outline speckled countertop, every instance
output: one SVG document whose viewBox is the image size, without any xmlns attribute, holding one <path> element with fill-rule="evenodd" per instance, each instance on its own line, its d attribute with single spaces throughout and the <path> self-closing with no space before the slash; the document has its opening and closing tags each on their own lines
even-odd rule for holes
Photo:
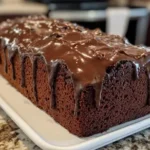
<svg viewBox="0 0 150 150">
<path fill-rule="evenodd" d="M 14 123 L 6 114 L 0 107 L 0 150 L 42 150 L 34 144 L 16 125 Z M 102 148 L 98 150 L 150 150 L 150 128 L 139 133 L 124 139 Z"/>
</svg>

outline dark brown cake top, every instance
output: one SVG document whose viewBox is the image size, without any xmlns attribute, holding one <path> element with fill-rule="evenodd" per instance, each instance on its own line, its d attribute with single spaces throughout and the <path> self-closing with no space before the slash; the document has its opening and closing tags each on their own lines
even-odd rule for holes
<svg viewBox="0 0 150 150">
<path fill-rule="evenodd" d="M 109 35 L 102 33 L 99 29 L 93 30 L 89 30 L 75 24 L 61 20 L 55 20 L 51 19 L 41 16 L 33 16 L 35 17 L 21 18 L 13 20 L 8 20 L 0 25 L 0 38 L 1 36 L 3 46 L 7 46 L 8 50 L 13 53 L 17 49 L 21 56 L 27 55 L 34 56 L 38 55 L 42 56 L 47 64 L 48 64 L 57 59 L 63 60 L 67 65 L 73 74 L 73 78 L 83 84 L 94 83 L 100 82 L 103 78 L 105 74 L 107 67 L 115 64 L 121 60 L 130 60 L 134 61 L 138 64 L 138 60 L 147 56 L 148 52 L 145 48 L 141 47 L 133 46 L 129 44 L 122 38 L 118 36 L 113 35 Z"/>
</svg>

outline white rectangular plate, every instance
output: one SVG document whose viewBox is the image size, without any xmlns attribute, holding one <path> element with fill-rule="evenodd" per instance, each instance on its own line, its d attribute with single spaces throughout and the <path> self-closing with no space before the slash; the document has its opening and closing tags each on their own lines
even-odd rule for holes
<svg viewBox="0 0 150 150">
<path fill-rule="evenodd" d="M 150 115 L 148 115 L 139 119 L 125 123 L 121 125 L 112 128 L 102 134 L 98 134 L 85 138 L 80 138 L 70 133 L 65 129 L 53 120 L 52 118 L 35 106 L 26 98 L 21 94 L 14 88 L 10 86 L 6 80 L 2 77 L 0 75 L 0 105 L 3 109 L 13 120 L 24 132 L 34 143 L 40 147 L 45 150 L 85 150 L 90 150 L 99 148 L 104 146 L 108 144 L 135 133 L 147 128 L 150 127 Z"/>
</svg>

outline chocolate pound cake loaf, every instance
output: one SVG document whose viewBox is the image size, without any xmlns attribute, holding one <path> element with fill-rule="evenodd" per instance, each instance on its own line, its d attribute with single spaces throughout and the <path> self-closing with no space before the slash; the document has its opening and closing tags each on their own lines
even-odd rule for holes
<svg viewBox="0 0 150 150">
<path fill-rule="evenodd" d="M 134 46 L 128 43 L 122 38 L 118 36 L 105 34 L 98 30 L 89 30 L 75 24 L 60 20 L 55 20 L 39 16 L 35 16 L 33 17 L 21 18 L 13 20 L 8 20 L 0 24 L 0 74 L 7 79 L 12 86 L 13 86 L 37 106 L 43 110 L 55 119 L 59 123 L 72 133 L 79 136 L 87 136 L 102 132 L 114 126 L 140 117 L 150 113 L 150 81 L 149 83 L 150 75 L 150 55 L 148 49 L 141 47 Z"/>
</svg>

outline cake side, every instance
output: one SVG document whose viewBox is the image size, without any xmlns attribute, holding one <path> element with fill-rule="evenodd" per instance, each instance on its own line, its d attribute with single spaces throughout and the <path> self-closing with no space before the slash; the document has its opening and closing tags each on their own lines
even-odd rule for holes
<svg viewBox="0 0 150 150">
<path fill-rule="evenodd" d="M 56 86 L 57 104 L 55 109 L 50 108 L 50 102 L 49 95 L 51 94 L 49 86 L 46 78 L 47 74 L 45 65 L 41 59 L 38 60 L 36 77 L 38 90 L 37 92 L 39 101 L 37 102 L 34 96 L 33 92 L 32 65 L 29 58 L 26 58 L 25 63 L 25 69 L 26 75 L 25 81 L 26 85 L 24 89 L 20 86 L 21 80 L 21 65 L 18 55 L 14 59 L 15 65 L 15 69 L 17 72 L 16 78 L 17 79 L 13 80 L 12 75 L 12 66 L 8 58 L 7 60 L 8 64 L 8 73 L 4 72 L 3 58 L 4 54 L 2 54 L 2 63 L 0 69 L 2 75 L 17 89 L 24 95 L 29 98 L 32 102 L 49 114 L 58 122 L 70 131 L 70 132 L 79 136 L 87 136 L 91 135 L 95 133 L 103 132 L 111 127 L 119 124 L 145 115 L 149 113 L 150 109 L 147 103 L 147 97 L 148 93 L 147 88 L 148 85 L 146 72 L 144 68 L 140 70 L 140 80 L 134 80 L 133 76 L 134 74 L 134 70 L 131 62 L 124 62 L 117 68 L 113 68 L 110 72 L 110 77 L 106 77 L 104 82 L 104 86 L 102 94 L 101 106 L 97 109 L 95 106 L 94 96 L 95 92 L 92 86 L 87 86 L 81 93 L 79 100 L 79 110 L 78 116 L 74 116 L 74 91 L 72 83 L 70 81 L 66 82 L 65 74 L 66 74 L 65 66 L 61 67 L 58 74 Z M 123 73 L 126 76 L 122 77 Z"/>
<path fill-rule="evenodd" d="M 101 100 L 99 108 L 95 108 L 94 105 L 91 105 L 91 101 L 86 102 L 88 101 L 86 100 L 91 100 L 94 95 L 91 95 L 89 91 L 91 91 L 91 87 L 84 91 L 87 95 L 80 95 L 86 98 L 84 100 L 84 103 L 80 103 L 80 120 L 82 127 L 83 132 L 84 130 L 84 135 L 90 135 L 94 133 L 98 133 L 104 131 L 105 131 L 111 127 L 138 118 L 147 114 L 150 112 L 150 107 L 148 103 L 148 80 L 149 80 L 147 76 L 146 70 L 143 68 L 140 69 L 139 79 L 134 79 L 133 75 L 134 73 L 134 68 L 131 63 L 127 61 L 128 62 L 123 62 L 118 66 L 117 66 L 111 70 L 109 76 L 106 76 L 104 81 L 103 84 L 103 88 Z"/>
<path fill-rule="evenodd" d="M 74 97 L 74 91 L 72 83 L 70 81 L 66 82 L 66 77 L 69 81 L 67 73 L 66 72 L 65 66 L 61 67 L 57 77 L 57 80 L 56 85 L 58 89 L 56 90 L 57 92 L 57 107 L 54 108 L 56 109 L 52 109 L 50 105 L 51 90 L 49 87 L 48 81 L 46 77 L 47 77 L 47 70 L 45 64 L 44 62 L 43 64 L 43 60 L 39 59 L 37 63 L 37 68 L 36 75 L 37 85 L 38 101 L 36 101 L 33 90 L 33 79 L 32 68 L 32 64 L 28 56 L 25 60 L 25 86 L 23 89 L 21 86 L 21 64 L 19 56 L 17 54 L 14 58 L 15 68 L 14 68 L 17 72 L 15 81 L 12 77 L 12 66 L 7 56 L 8 69 L 7 67 L 8 71 L 7 74 L 4 70 L 4 62 L 5 62 L 3 50 L 1 54 L 2 62 L 0 65 L 0 71 L 1 75 L 7 79 L 9 83 L 25 96 L 32 102 L 37 106 L 42 109 L 51 116 L 59 123 L 69 130 L 71 132 L 77 135 L 83 136 L 82 135 L 80 125 L 78 119 L 79 118 L 74 117 L 74 104 L 75 106 Z"/>
<path fill-rule="evenodd" d="M 0 70 L 2 75 L 16 88 L 36 105 L 52 116 L 57 121 L 71 132 L 79 136 L 86 136 L 101 132 L 113 126 L 129 120 L 134 119 L 149 113 L 149 93 L 148 62 L 149 52 L 145 48 L 133 46 L 127 43 L 121 38 L 117 36 L 102 34 L 99 30 L 92 31 L 76 26 L 75 32 L 70 31 L 67 27 L 66 35 L 63 35 L 63 39 L 59 39 L 61 35 L 60 31 L 45 38 L 45 32 L 43 37 L 42 31 L 47 31 L 36 27 L 36 33 L 42 35 L 43 40 L 38 40 L 42 37 L 37 37 L 38 41 L 36 41 L 35 35 L 26 33 L 25 38 L 22 33 L 20 34 L 16 33 L 19 29 L 16 30 L 16 27 L 12 29 L 8 25 L 8 29 L 1 33 L 1 46 L 0 51 L 1 61 Z M 40 18 L 33 19 L 33 23 L 38 21 L 41 25 Z M 47 18 L 42 18 L 45 22 L 50 22 Z M 23 19 L 23 24 L 27 21 L 28 23 L 28 19 Z M 24 41 L 30 41 L 31 43 L 24 44 Z M 21 40 L 15 44 L 17 38 L 18 41 L 20 36 Z M 46 49 L 42 49 L 40 48 L 46 45 Z M 54 52 L 53 56 L 49 55 Z M 32 18 L 29 19 L 32 23 Z M 75 61 L 73 56 L 76 56 Z M 80 29 L 79 33 L 76 31 Z M 34 37 L 33 43 L 31 41 Z M 69 41 L 71 37 L 73 40 Z M 82 31 L 82 34 L 78 34 Z M 50 26 L 55 26 L 55 24 Z"/>
</svg>

